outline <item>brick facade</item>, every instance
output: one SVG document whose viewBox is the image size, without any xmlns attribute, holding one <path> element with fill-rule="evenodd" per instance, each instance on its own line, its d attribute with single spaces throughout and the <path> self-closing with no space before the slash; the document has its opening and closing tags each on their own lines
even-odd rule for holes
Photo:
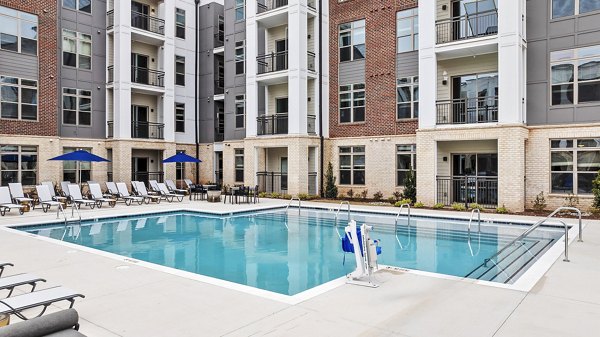
<svg viewBox="0 0 600 337">
<path fill-rule="evenodd" d="M 33 14 L 38 15 L 38 60 L 39 68 L 38 89 L 38 121 L 16 121 L 4 119 L 0 121 L 0 134 L 47 136 L 58 136 L 57 119 L 58 100 L 57 91 L 58 72 L 57 65 L 57 48 L 58 44 L 57 35 L 57 0 L 0 0 L 0 5 Z"/>
<path fill-rule="evenodd" d="M 403 10 L 417 7 L 417 0 L 383 0 L 379 1 L 363 0 L 354 0 L 342 2 L 335 0 L 330 0 L 330 102 L 330 137 L 349 137 L 362 136 L 415 134 L 418 124 L 417 120 L 401 121 L 396 121 L 396 12 Z M 339 115 L 338 96 L 339 91 L 338 76 L 339 61 L 338 30 L 338 24 L 355 21 L 365 18 L 366 24 L 366 63 L 365 68 L 366 102 L 365 123 L 343 125 L 338 122 Z"/>
</svg>

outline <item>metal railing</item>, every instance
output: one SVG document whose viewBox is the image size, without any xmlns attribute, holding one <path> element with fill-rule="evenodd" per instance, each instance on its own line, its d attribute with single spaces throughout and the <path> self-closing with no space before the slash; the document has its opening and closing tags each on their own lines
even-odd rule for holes
<svg viewBox="0 0 600 337">
<path fill-rule="evenodd" d="M 164 87 L 164 80 L 165 72 L 141 67 L 131 66 L 131 81 L 134 83 L 160 87 Z"/>
<path fill-rule="evenodd" d="M 287 193 L 288 185 L 288 177 L 287 172 L 270 172 L 265 171 L 261 172 L 257 172 L 257 180 L 260 192 L 285 194 Z"/>
<path fill-rule="evenodd" d="M 214 34 L 215 46 L 213 47 L 220 47 L 224 45 L 224 31 L 218 31 Z"/>
<path fill-rule="evenodd" d="M 288 114 L 276 114 L 274 115 L 266 115 L 257 117 L 257 135 L 261 136 L 262 135 L 288 134 Z"/>
<path fill-rule="evenodd" d="M 164 124 L 162 123 L 147 122 L 137 121 L 132 121 L 131 126 L 131 138 L 150 139 L 164 139 Z"/>
<path fill-rule="evenodd" d="M 338 207 L 335 214 L 334 223 L 336 232 L 341 241 L 342 237 L 338 229 L 338 219 L 339 213 L 344 205 L 347 205 L 347 219 L 349 223 L 351 220 L 351 216 L 350 203 L 347 201 L 342 201 L 338 206 Z"/>
<path fill-rule="evenodd" d="M 411 212 L 411 208 L 410 204 L 402 204 L 398 212 L 394 222 L 394 233 L 397 241 L 400 247 L 400 249 L 404 249 L 403 245 L 401 243 L 397 233 L 397 224 L 402 212 L 403 207 L 407 207 L 407 222 L 409 241 L 410 239 L 410 228 Z M 410 242 L 406 245 L 410 244 Z"/>
<path fill-rule="evenodd" d="M 107 121 L 107 138 L 113 138 L 114 136 L 114 121 Z"/>
<path fill-rule="evenodd" d="M 267 12 L 278 8 L 283 7 L 288 5 L 288 0 L 257 0 L 257 14 L 259 14 Z"/>
<path fill-rule="evenodd" d="M 311 195 L 317 195 L 318 188 L 317 185 L 317 176 L 318 176 L 317 172 L 309 172 L 308 175 L 308 194 Z"/>
<path fill-rule="evenodd" d="M 470 239 L 471 230 L 471 226 L 474 214 L 477 213 L 478 232 L 479 234 L 481 231 L 481 213 L 479 209 L 473 209 L 471 213 L 471 214 L 468 225 L 468 234 Z"/>
<path fill-rule="evenodd" d="M 224 78 L 218 78 L 214 80 L 214 94 L 223 94 L 224 92 Z"/>
<path fill-rule="evenodd" d="M 462 124 L 481 123 L 498 122 L 498 96 L 488 96 L 490 97 L 467 98 L 437 101 L 436 104 L 436 122 L 438 125 L 447 124 Z"/>
<path fill-rule="evenodd" d="M 287 206 L 286 207 L 286 212 L 287 212 L 289 208 L 293 201 L 298 201 L 298 213 L 299 215 L 301 210 L 302 204 L 302 200 L 297 197 L 292 197 L 289 202 Z M 287 228 L 287 223 L 286 226 Z"/>
<path fill-rule="evenodd" d="M 113 28 L 114 24 L 114 10 L 111 10 L 106 13 L 107 17 L 107 29 L 109 29 Z"/>
<path fill-rule="evenodd" d="M 462 203 L 468 207 L 470 203 L 476 203 L 486 208 L 493 208 L 497 207 L 498 201 L 498 177 L 454 176 L 439 176 L 436 178 L 437 186 L 437 202 L 449 206 L 453 203 Z"/>
<path fill-rule="evenodd" d="M 308 0 L 307 3 L 308 7 L 314 10 L 316 10 L 316 0 Z"/>
<path fill-rule="evenodd" d="M 436 43 L 439 44 L 490 35 L 496 35 L 498 31 L 498 14 L 496 10 L 489 11 L 445 19 L 436 21 Z"/>
<path fill-rule="evenodd" d="M 114 80 L 114 66 L 112 65 L 107 67 L 107 83 L 112 83 Z"/>
<path fill-rule="evenodd" d="M 163 182 L 164 180 L 164 172 L 160 171 L 156 172 L 145 172 L 140 171 L 136 172 L 132 172 L 132 181 L 139 181 L 143 182 L 147 185 L 149 185 L 149 180 L 155 180 L 159 182 Z"/>
<path fill-rule="evenodd" d="M 307 69 L 310 71 L 316 71 L 316 65 L 315 61 L 316 57 L 315 53 L 310 51 L 308 52 L 307 53 Z"/>
<path fill-rule="evenodd" d="M 261 55 L 257 56 L 257 66 L 258 74 L 262 74 L 286 70 L 288 69 L 288 51 L 283 51 L 281 52 L 273 52 L 270 54 Z"/>
<path fill-rule="evenodd" d="M 215 132 L 214 137 L 214 141 L 217 142 L 223 142 L 224 140 L 224 133 L 221 133 Z"/>
<path fill-rule="evenodd" d="M 307 130 L 308 134 L 316 134 L 316 116 L 314 115 L 308 115 L 307 118 Z"/>
<path fill-rule="evenodd" d="M 140 29 L 162 35 L 164 35 L 165 20 L 155 17 L 144 14 L 138 12 L 132 11 L 131 14 L 131 27 Z"/>
</svg>

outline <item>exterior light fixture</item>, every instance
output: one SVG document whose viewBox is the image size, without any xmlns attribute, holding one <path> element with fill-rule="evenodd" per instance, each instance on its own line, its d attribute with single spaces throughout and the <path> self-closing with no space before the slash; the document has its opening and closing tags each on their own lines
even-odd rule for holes
<svg viewBox="0 0 600 337">
<path fill-rule="evenodd" d="M 443 85 L 447 85 L 448 81 L 448 75 L 447 71 L 443 71 L 442 75 L 443 77 L 442 83 Z"/>
</svg>

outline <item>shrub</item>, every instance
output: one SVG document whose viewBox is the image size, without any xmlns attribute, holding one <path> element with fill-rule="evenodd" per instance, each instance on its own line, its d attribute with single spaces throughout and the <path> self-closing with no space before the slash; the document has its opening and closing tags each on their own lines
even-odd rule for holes
<svg viewBox="0 0 600 337">
<path fill-rule="evenodd" d="M 415 203 L 414 203 L 413 207 L 416 208 L 422 208 L 426 206 L 421 202 L 417 202 Z"/>
<path fill-rule="evenodd" d="M 354 195 L 354 193 L 353 189 L 349 189 L 346 193 L 349 199 L 352 200 Z"/>
<path fill-rule="evenodd" d="M 547 206 L 546 201 L 542 190 L 535 198 L 532 204 L 533 209 L 537 211 L 543 211 L 546 207 Z"/>
<path fill-rule="evenodd" d="M 379 191 L 375 193 L 374 192 L 373 197 L 374 201 L 381 201 L 383 198 L 383 193 L 380 191 Z"/>
<path fill-rule="evenodd" d="M 392 198 L 396 201 L 400 201 L 402 197 L 402 193 L 399 191 L 395 191 Z"/>
<path fill-rule="evenodd" d="M 308 200 L 310 199 L 310 195 L 308 194 L 303 193 L 299 193 L 298 195 L 298 199 L 303 200 Z"/>
<path fill-rule="evenodd" d="M 437 203 L 433 205 L 433 209 L 441 209 L 445 207 L 446 206 L 442 203 Z"/>
<path fill-rule="evenodd" d="M 288 194 L 284 194 L 279 197 L 283 199 L 290 200 L 292 197 L 292 195 Z"/>
<path fill-rule="evenodd" d="M 416 187 L 416 178 L 413 171 L 412 166 L 411 166 L 404 179 L 403 184 L 404 184 L 403 197 L 404 198 L 410 199 L 412 201 L 416 201 L 417 190 Z"/>
<path fill-rule="evenodd" d="M 410 205 L 412 201 L 410 199 L 404 198 L 406 199 L 403 199 L 399 201 L 398 201 L 393 205 L 396 207 L 400 207 L 405 204 L 406 204 Z"/>
<path fill-rule="evenodd" d="M 473 210 L 476 209 L 480 210 L 481 212 L 484 209 L 483 206 L 480 205 L 476 203 L 471 203 L 469 206 L 469 208 Z"/>
<path fill-rule="evenodd" d="M 365 200 L 367 198 L 368 194 L 368 189 L 363 189 L 365 190 L 361 191 L 360 195 L 362 200 Z"/>
<path fill-rule="evenodd" d="M 465 205 L 461 203 L 453 203 L 451 206 L 452 209 L 456 211 L 465 211 L 466 209 Z"/>
<path fill-rule="evenodd" d="M 397 203 L 397 201 L 394 196 L 391 196 L 387 198 L 387 200 L 390 204 L 394 204 L 396 201 Z"/>
<path fill-rule="evenodd" d="M 274 199 L 278 199 L 280 196 L 280 194 L 276 192 L 272 192 L 270 195 L 270 197 Z"/>
<path fill-rule="evenodd" d="M 593 208 L 600 209 L 600 172 L 599 170 L 595 178 L 592 182 L 592 192 L 594 196 L 592 207 L 593 205 Z"/>
<path fill-rule="evenodd" d="M 269 196 L 271 196 L 266 193 L 267 192 L 259 192 L 259 198 L 265 198 Z"/>
<path fill-rule="evenodd" d="M 499 214 L 505 214 L 509 213 L 509 210 L 505 207 L 504 203 L 502 206 L 496 208 L 496 212 Z"/>
<path fill-rule="evenodd" d="M 579 204 L 579 200 L 578 196 L 570 193 L 565 198 L 565 206 L 570 207 L 575 207 Z"/>
<path fill-rule="evenodd" d="M 333 168 L 331 162 L 329 162 L 326 170 L 325 177 L 325 197 L 328 198 L 336 198 L 338 194 L 338 190 L 335 184 L 336 178 L 333 174 Z"/>
</svg>

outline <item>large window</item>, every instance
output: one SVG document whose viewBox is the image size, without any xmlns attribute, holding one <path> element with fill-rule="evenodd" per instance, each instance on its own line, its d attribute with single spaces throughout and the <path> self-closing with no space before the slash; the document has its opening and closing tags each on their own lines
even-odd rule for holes
<svg viewBox="0 0 600 337">
<path fill-rule="evenodd" d="M 600 45 L 588 47 L 552 52 L 550 57 L 551 61 L 552 85 L 552 105 L 565 105 L 600 101 Z"/>
<path fill-rule="evenodd" d="M 0 49 L 26 54 L 37 55 L 38 27 L 38 16 L 0 6 Z"/>
<path fill-rule="evenodd" d="M 401 78 L 397 80 L 397 119 L 405 119 L 418 118 L 418 102 L 419 98 L 418 85 L 418 77 L 411 77 Z"/>
<path fill-rule="evenodd" d="M 567 16 L 571 16 L 579 14 L 582 14 L 593 11 L 600 10 L 600 1 L 596 0 L 552 0 L 552 17 L 553 19 Z"/>
<path fill-rule="evenodd" d="M 185 86 L 185 57 L 176 55 L 175 58 L 175 84 L 178 85 Z"/>
<path fill-rule="evenodd" d="M 35 185 L 37 182 L 37 167 L 38 161 L 37 146 L 0 145 L 0 186 L 6 186 L 10 183 L 15 183 L 19 182 L 25 185 Z"/>
<path fill-rule="evenodd" d="M 236 74 L 244 74 L 245 72 L 245 40 L 243 41 L 237 41 L 235 44 L 235 60 Z"/>
<path fill-rule="evenodd" d="M 340 62 L 362 59 L 364 59 L 366 50 L 365 45 L 365 20 L 361 20 L 339 25 L 339 46 Z"/>
<path fill-rule="evenodd" d="M 551 192 L 555 193 L 592 194 L 592 182 L 600 168 L 600 138 L 593 138 L 591 139 L 559 139 L 551 140 Z"/>
<path fill-rule="evenodd" d="M 245 0 L 235 0 L 235 21 L 240 21 L 245 19 Z"/>
<path fill-rule="evenodd" d="M 185 27 L 186 23 L 185 10 L 180 9 L 176 7 L 175 18 L 175 37 L 185 39 Z"/>
<path fill-rule="evenodd" d="M 235 182 L 243 182 L 244 180 L 244 149 L 235 149 Z"/>
<path fill-rule="evenodd" d="M 91 9 L 91 4 L 92 0 L 63 0 L 63 7 L 88 13 L 91 13 L 92 7 Z"/>
<path fill-rule="evenodd" d="M 416 171 L 416 145 L 397 145 L 396 148 L 396 186 L 404 186 L 404 183 L 407 172 L 411 170 Z"/>
<path fill-rule="evenodd" d="M 70 125 L 91 126 L 92 122 L 91 97 L 91 90 L 81 90 L 70 88 L 63 88 L 63 124 Z"/>
<path fill-rule="evenodd" d="M 418 9 L 413 9 L 397 12 L 397 52 L 400 53 L 418 50 Z"/>
<path fill-rule="evenodd" d="M 238 95 L 236 96 L 235 105 L 235 127 L 238 128 L 244 128 L 245 126 L 245 95 Z"/>
<path fill-rule="evenodd" d="M 365 84 L 354 84 L 352 85 L 348 85 L 340 86 L 339 99 L 340 115 L 339 119 L 340 123 L 348 123 L 361 122 L 365 121 Z"/>
<path fill-rule="evenodd" d="M 80 183 L 89 181 L 91 176 L 91 162 L 75 161 L 63 161 L 63 181 L 68 181 L 74 183 Z M 63 153 L 68 153 L 79 150 L 83 150 L 91 152 L 92 148 L 79 148 L 63 147 Z"/>
<path fill-rule="evenodd" d="M 0 118 L 7 119 L 37 120 L 38 104 L 38 94 L 37 81 L 4 76 L 0 76 Z"/>
<path fill-rule="evenodd" d="M 365 146 L 354 146 L 352 147 L 339 147 L 339 159 L 340 163 L 339 167 L 340 185 L 365 185 Z"/>
<path fill-rule="evenodd" d="M 91 62 L 92 40 L 91 35 L 81 33 L 64 29 L 63 30 L 63 39 L 62 43 L 63 61 L 64 66 L 74 67 L 82 69 L 91 69 Z"/>
<path fill-rule="evenodd" d="M 185 104 L 183 103 L 175 103 L 175 132 L 185 132 Z"/>
</svg>

